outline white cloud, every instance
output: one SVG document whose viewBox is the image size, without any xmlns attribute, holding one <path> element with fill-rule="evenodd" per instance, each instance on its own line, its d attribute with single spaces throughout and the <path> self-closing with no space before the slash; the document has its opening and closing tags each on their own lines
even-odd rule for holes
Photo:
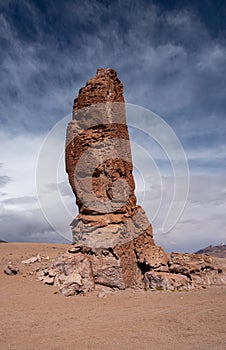
<svg viewBox="0 0 226 350">
<path fill-rule="evenodd" d="M 4 195 L 1 199 L 0 204 L 0 219 L 1 223 L 0 236 L 7 240 L 35 240 L 61 241 L 65 238 L 71 240 L 70 226 L 71 219 L 63 218 L 56 210 L 53 205 L 51 210 L 55 216 L 55 227 L 65 233 L 63 238 L 51 227 L 51 223 L 42 211 L 45 208 L 40 208 L 37 195 L 36 182 L 36 171 L 39 153 L 46 135 L 36 136 L 27 134 L 13 138 L 4 133 L 0 135 L 0 148 L 4 150 L 1 160 L 1 173 L 6 175 L 1 175 L 1 179 L 12 179 L 4 182 Z M 69 184 L 67 187 L 64 179 L 67 179 L 64 169 L 64 165 L 61 158 L 59 173 L 56 173 L 56 190 L 58 190 L 57 184 L 59 184 L 60 191 L 63 193 L 61 196 L 64 205 L 69 207 L 73 219 L 73 207 L 75 216 L 77 212 L 74 199 L 71 195 Z M 52 197 L 55 190 L 51 187 L 46 189 L 49 197 Z M 48 169 L 46 169 L 46 177 L 48 180 Z M 48 238 L 48 231 L 50 234 Z"/>
<path fill-rule="evenodd" d="M 0 146 L 3 151 L 1 157 L 2 166 L 0 170 L 2 174 L 7 176 L 12 180 L 7 184 L 5 185 L 4 190 L 7 194 L 7 198 L 18 197 L 31 196 L 35 196 L 35 181 L 34 183 L 36 168 L 36 164 L 40 147 L 43 141 L 43 136 L 25 135 L 23 136 L 13 137 L 9 134 L 5 133 L 0 133 Z"/>
<path fill-rule="evenodd" d="M 158 223 L 156 223 L 156 241 L 164 246 L 169 251 L 173 250 L 186 251 L 184 250 L 193 251 L 198 250 L 199 247 L 204 247 L 211 244 L 219 244 L 225 241 L 226 235 L 226 219 L 225 214 L 226 202 L 225 189 L 226 181 L 225 176 L 217 174 L 213 175 L 207 174 L 197 175 L 193 174 L 191 177 L 190 188 L 189 194 L 185 209 L 180 219 L 174 228 L 166 235 L 162 235 L 158 228 Z M 173 179 L 166 179 L 169 188 L 171 185 Z M 167 201 L 164 205 L 165 206 L 169 205 Z"/>
</svg>

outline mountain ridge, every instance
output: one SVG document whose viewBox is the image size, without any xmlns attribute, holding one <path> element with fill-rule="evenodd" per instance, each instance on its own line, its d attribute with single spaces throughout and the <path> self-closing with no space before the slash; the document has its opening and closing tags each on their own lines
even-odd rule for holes
<svg viewBox="0 0 226 350">
<path fill-rule="evenodd" d="M 212 245 L 210 245 L 197 251 L 196 254 L 207 254 L 215 257 L 222 258 L 226 258 L 226 244 L 224 243 L 222 243 L 222 244 L 214 246 Z"/>
</svg>

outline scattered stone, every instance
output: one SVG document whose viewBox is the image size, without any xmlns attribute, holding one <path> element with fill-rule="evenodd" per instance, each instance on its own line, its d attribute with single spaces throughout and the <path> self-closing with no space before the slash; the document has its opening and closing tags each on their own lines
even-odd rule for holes
<svg viewBox="0 0 226 350">
<path fill-rule="evenodd" d="M 48 261 L 49 260 L 49 256 L 41 256 L 41 260 L 47 260 Z"/>
<path fill-rule="evenodd" d="M 19 269 L 14 263 L 10 262 L 7 262 L 9 263 L 5 266 L 4 271 L 4 273 L 8 275 L 14 275 L 18 274 L 19 270 Z"/>
<path fill-rule="evenodd" d="M 26 260 L 23 260 L 22 263 L 25 264 L 29 264 L 37 262 L 41 262 L 41 258 L 42 259 L 40 255 L 38 254 L 39 255 L 30 258 Z"/>
<path fill-rule="evenodd" d="M 54 277 L 46 276 L 44 277 L 43 278 L 43 283 L 49 285 L 53 285 L 54 283 Z"/>
<path fill-rule="evenodd" d="M 42 270 L 39 270 L 37 274 L 38 278 L 38 280 L 43 281 L 45 277 L 49 276 L 49 270 L 47 269 L 49 268 L 46 268 Z M 50 277 L 54 277 L 52 276 L 50 276 Z M 51 272 L 51 269 L 50 270 Z"/>
<path fill-rule="evenodd" d="M 57 273 L 54 269 L 49 269 L 48 271 L 48 275 L 51 277 L 55 277 Z"/>
<path fill-rule="evenodd" d="M 67 296 L 72 296 L 76 294 L 76 290 L 75 290 L 74 286 L 69 286 L 71 287 L 64 287 L 60 288 L 60 291 L 64 296 L 69 297 Z"/>
<path fill-rule="evenodd" d="M 60 288 L 61 293 L 66 296 L 69 296 L 83 292 L 83 286 L 81 274 L 74 272 L 67 276 L 66 277 L 63 283 Z"/>
<path fill-rule="evenodd" d="M 95 289 L 97 292 L 97 297 L 102 298 L 107 297 L 105 296 L 113 294 L 113 290 L 112 288 L 104 287 L 103 287 L 99 286 L 102 288 L 97 289 L 99 288 L 95 288 Z"/>
<path fill-rule="evenodd" d="M 98 294 L 96 295 L 100 298 L 104 298 L 106 295 L 105 291 L 104 290 L 100 290 Z"/>
<path fill-rule="evenodd" d="M 80 251 L 81 251 L 81 247 L 79 246 L 75 246 L 73 247 L 69 249 L 68 248 L 68 252 L 74 254 L 72 253 L 76 253 Z"/>
<path fill-rule="evenodd" d="M 66 277 L 64 281 L 63 286 L 69 286 L 73 284 L 75 284 L 79 286 L 80 288 L 83 285 L 82 280 L 82 278 L 80 274 L 75 272 L 72 273 L 67 276 Z"/>
</svg>

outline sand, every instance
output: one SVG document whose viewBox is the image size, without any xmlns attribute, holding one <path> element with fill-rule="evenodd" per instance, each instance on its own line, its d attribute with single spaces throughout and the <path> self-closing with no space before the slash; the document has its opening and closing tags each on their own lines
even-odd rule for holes
<svg viewBox="0 0 226 350">
<path fill-rule="evenodd" d="M 47 286 L 36 280 L 36 274 L 26 274 L 32 267 L 25 267 L 20 261 L 39 253 L 51 259 L 67 249 L 67 245 L 21 243 L 0 243 L 0 350 L 36 350 L 41 349 L 50 350 L 78 350 L 95 349 L 118 350 L 137 349 L 141 350 L 160 349 L 226 349 L 226 287 L 216 287 L 185 292 L 139 291 L 129 290 L 99 298 L 93 295 L 66 297 L 56 293 L 57 288 L 53 286 Z M 5 264 L 9 260 L 16 261 L 22 272 L 14 276 L 7 276 L 3 271 Z M 39 262 L 32 264 L 33 271 L 39 267 Z"/>
</svg>

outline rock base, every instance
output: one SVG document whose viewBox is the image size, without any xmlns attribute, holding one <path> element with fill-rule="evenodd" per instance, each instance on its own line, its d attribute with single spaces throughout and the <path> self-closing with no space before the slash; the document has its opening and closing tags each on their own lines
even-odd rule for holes
<svg viewBox="0 0 226 350">
<path fill-rule="evenodd" d="M 148 244 L 146 249 L 140 249 L 142 244 L 149 239 L 148 231 L 144 235 L 122 245 L 111 248 L 90 248 L 78 245 L 74 246 L 58 258 L 47 268 L 38 273 L 39 278 L 43 283 L 56 286 L 63 295 L 68 296 L 99 291 L 100 296 L 114 292 L 114 290 L 123 290 L 127 288 L 136 288 L 143 289 L 180 291 L 197 288 L 205 288 L 212 285 L 226 285 L 226 273 L 215 259 L 206 255 L 172 253 L 168 255 L 160 247 Z"/>
</svg>

